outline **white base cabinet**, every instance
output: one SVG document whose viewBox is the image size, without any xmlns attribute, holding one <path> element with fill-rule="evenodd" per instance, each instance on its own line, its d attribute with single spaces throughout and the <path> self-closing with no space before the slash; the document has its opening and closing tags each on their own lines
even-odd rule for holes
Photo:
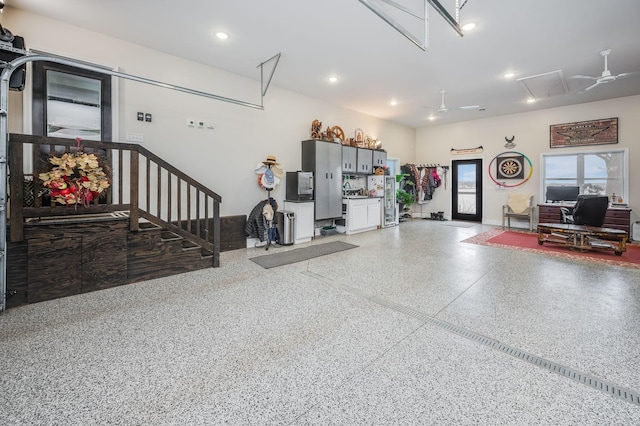
<svg viewBox="0 0 640 426">
<path fill-rule="evenodd" d="M 343 219 L 344 225 L 337 226 L 337 230 L 342 233 L 351 234 L 368 231 L 380 228 L 381 224 L 381 198 L 361 198 L 356 199 L 343 199 Z"/>
<path fill-rule="evenodd" d="M 298 202 L 294 201 L 284 201 L 284 211 L 290 211 L 294 213 L 294 244 L 297 244 L 311 241 L 314 235 L 314 201 L 302 201 Z"/>
</svg>

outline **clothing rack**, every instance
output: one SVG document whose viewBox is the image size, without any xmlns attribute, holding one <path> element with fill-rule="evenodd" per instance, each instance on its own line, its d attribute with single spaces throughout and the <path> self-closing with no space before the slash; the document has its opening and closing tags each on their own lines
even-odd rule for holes
<svg viewBox="0 0 640 426">
<path fill-rule="evenodd" d="M 270 230 L 273 229 L 274 225 L 274 221 L 276 218 L 276 214 L 277 214 L 276 210 L 274 210 L 273 217 L 273 219 L 268 221 L 268 225 L 266 229 L 266 241 L 265 250 L 268 250 L 271 245 L 271 234 Z M 271 199 L 270 192 L 271 194 L 271 189 L 266 189 L 267 191 L 267 199 L 269 203 Z M 272 168 L 272 164 L 267 164 L 266 166 L 270 169 Z"/>
<path fill-rule="evenodd" d="M 448 170 L 449 168 L 449 166 L 444 166 L 439 164 L 439 163 L 437 164 L 420 164 L 416 165 L 416 167 L 421 168 L 436 168 L 440 167 L 443 169 Z"/>
<path fill-rule="evenodd" d="M 407 180 L 414 183 L 415 186 L 413 191 L 416 203 L 420 208 L 420 216 L 423 216 L 422 205 L 430 202 L 432 198 L 436 188 L 443 184 L 446 190 L 446 176 L 450 166 L 444 166 L 438 163 L 418 164 L 405 163 L 401 167 L 402 172 L 408 175 Z"/>
</svg>

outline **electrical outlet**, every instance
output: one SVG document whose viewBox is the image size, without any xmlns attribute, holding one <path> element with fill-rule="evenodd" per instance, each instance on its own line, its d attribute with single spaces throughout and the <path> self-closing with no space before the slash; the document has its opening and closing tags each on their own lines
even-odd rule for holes
<svg viewBox="0 0 640 426">
<path fill-rule="evenodd" d="M 204 121 L 198 121 L 198 128 L 204 128 L 205 126 L 205 125 Z"/>
</svg>

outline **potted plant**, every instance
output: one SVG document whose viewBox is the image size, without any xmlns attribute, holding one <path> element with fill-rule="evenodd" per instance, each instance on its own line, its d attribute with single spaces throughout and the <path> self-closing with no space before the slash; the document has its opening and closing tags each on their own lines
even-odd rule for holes
<svg viewBox="0 0 640 426">
<path fill-rule="evenodd" d="M 414 198 L 413 191 L 409 192 L 404 188 L 410 187 L 408 188 L 414 187 L 414 183 L 405 179 L 409 175 L 405 174 L 396 175 L 396 182 L 398 182 L 398 188 L 396 191 L 396 201 L 399 205 L 400 219 L 411 215 L 407 212 L 410 210 L 410 206 L 414 203 L 415 199 Z"/>
</svg>

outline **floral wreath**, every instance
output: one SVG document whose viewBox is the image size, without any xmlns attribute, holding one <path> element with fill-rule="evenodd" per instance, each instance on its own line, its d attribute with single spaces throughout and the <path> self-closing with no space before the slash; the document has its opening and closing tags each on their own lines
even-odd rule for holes
<svg viewBox="0 0 640 426">
<path fill-rule="evenodd" d="M 108 173 L 108 167 L 103 164 L 102 159 L 94 154 L 83 152 L 80 148 L 81 139 L 77 138 L 77 152 L 66 152 L 60 156 L 51 156 L 48 161 L 54 166 L 49 172 L 39 173 L 39 178 L 43 183 L 46 191 L 50 194 L 52 201 L 66 205 L 76 205 L 81 204 L 86 208 L 96 198 L 100 196 L 110 185 Z"/>
</svg>

